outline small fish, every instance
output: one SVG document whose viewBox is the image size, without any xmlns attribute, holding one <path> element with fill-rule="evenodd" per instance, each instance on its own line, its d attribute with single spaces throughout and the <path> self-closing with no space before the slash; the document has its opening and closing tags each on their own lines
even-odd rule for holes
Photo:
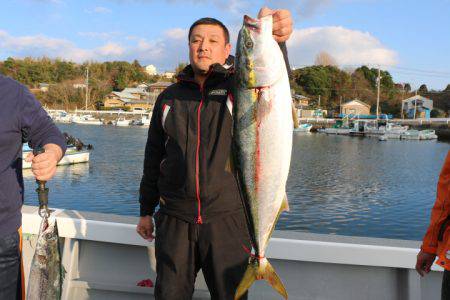
<svg viewBox="0 0 450 300">
<path fill-rule="evenodd" d="M 34 255 L 32 260 L 27 293 L 27 300 L 56 300 L 61 299 L 62 285 L 63 276 L 62 271 L 59 244 L 59 239 L 56 219 L 51 217 L 46 219 L 46 217 L 42 219 Z"/>
<path fill-rule="evenodd" d="M 238 37 L 235 67 L 236 73 L 235 95 L 233 109 L 233 160 L 238 177 L 248 220 L 253 250 L 247 269 L 236 291 L 235 299 L 239 299 L 250 287 L 255 280 L 264 279 L 287 300 L 287 292 L 279 277 L 265 256 L 265 251 L 279 216 L 282 211 L 288 210 L 288 206 L 285 188 L 289 170 L 292 146 L 292 131 L 294 124 L 292 116 L 292 102 L 288 76 L 283 55 L 278 45 L 272 36 L 272 16 L 255 19 L 245 16 L 243 25 Z"/>
</svg>

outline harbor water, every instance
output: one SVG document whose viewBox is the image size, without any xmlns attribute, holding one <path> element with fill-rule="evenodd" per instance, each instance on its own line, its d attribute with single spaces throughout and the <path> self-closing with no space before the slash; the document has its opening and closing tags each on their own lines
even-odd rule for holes
<svg viewBox="0 0 450 300">
<path fill-rule="evenodd" d="M 435 201 L 438 176 L 450 144 L 438 141 L 408 141 L 396 140 L 381 142 L 376 138 L 362 138 L 343 136 L 328 136 L 324 134 L 294 134 L 294 140 L 290 173 L 286 189 L 291 211 L 283 213 L 277 225 L 277 229 L 329 234 L 417 240 L 422 239 L 428 223 L 432 205 Z M 95 146 L 89 163 L 58 167 L 56 175 L 47 185 L 50 190 L 49 201 L 50 207 L 139 216 L 138 194 L 148 128 L 58 124 L 59 129 Z M 25 204 L 37 205 L 36 184 L 30 170 L 24 170 L 25 188 Z"/>
</svg>

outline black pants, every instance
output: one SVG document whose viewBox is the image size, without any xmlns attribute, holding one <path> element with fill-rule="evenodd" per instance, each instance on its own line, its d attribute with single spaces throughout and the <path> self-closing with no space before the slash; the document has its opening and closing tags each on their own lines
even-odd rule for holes
<svg viewBox="0 0 450 300">
<path fill-rule="evenodd" d="M 20 237 L 18 231 L 0 238 L 0 300 L 10 300 L 21 299 L 21 256 L 19 248 Z"/>
<path fill-rule="evenodd" d="M 441 299 L 444 300 L 450 300 L 450 272 L 449 270 L 445 270 L 444 272 L 442 286 L 442 294 Z"/>
<path fill-rule="evenodd" d="M 155 217 L 156 231 L 155 248 L 157 264 L 157 275 L 155 289 L 155 298 L 159 300 L 172 300 L 192 299 L 197 271 L 202 270 L 212 299 L 219 299 L 223 300 L 234 299 L 234 295 L 248 264 L 249 254 L 244 250 L 244 246 L 250 249 L 250 240 L 244 214 L 238 214 L 226 216 L 206 224 L 191 224 L 174 217 L 157 213 Z M 246 296 L 240 299 L 246 299 Z"/>
</svg>

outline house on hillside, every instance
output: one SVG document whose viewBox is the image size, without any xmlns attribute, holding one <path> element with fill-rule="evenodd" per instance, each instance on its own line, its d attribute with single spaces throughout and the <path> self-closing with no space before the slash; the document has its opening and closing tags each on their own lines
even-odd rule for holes
<svg viewBox="0 0 450 300">
<path fill-rule="evenodd" d="M 45 83 L 39 83 L 39 90 L 42 92 L 48 92 L 50 85 L 51 84 Z"/>
<path fill-rule="evenodd" d="M 121 91 L 123 92 L 120 93 L 130 94 L 134 97 L 135 97 L 141 100 L 149 97 L 149 92 L 148 92 L 146 87 L 142 87 L 130 88 L 128 87 Z"/>
<path fill-rule="evenodd" d="M 416 95 L 409 98 L 402 100 L 402 114 L 410 118 L 430 118 L 430 114 L 433 109 L 433 100 L 419 95 Z"/>
<path fill-rule="evenodd" d="M 166 89 L 166 88 L 174 83 L 170 82 L 166 82 L 163 81 L 154 83 L 148 85 L 148 89 L 150 97 L 156 99 L 160 93 Z"/>
<path fill-rule="evenodd" d="M 131 110 L 135 108 L 141 108 L 147 110 L 153 109 L 154 104 L 160 92 L 159 90 L 153 91 L 151 93 L 150 85 L 142 84 L 135 88 L 126 88 L 119 92 L 114 91 L 108 94 L 104 99 L 103 104 L 105 108 L 127 108 Z"/>
<path fill-rule="evenodd" d="M 370 105 L 358 99 L 355 99 L 342 104 L 341 110 L 341 114 L 346 115 L 370 115 Z"/>
<path fill-rule="evenodd" d="M 174 73 L 176 72 L 165 72 L 161 74 L 162 76 L 168 79 L 170 79 L 174 78 L 176 74 Z"/>
<path fill-rule="evenodd" d="M 72 83 L 73 88 L 78 89 L 86 89 L 87 85 L 84 83 L 74 83 L 73 85 Z"/>
<path fill-rule="evenodd" d="M 296 94 L 292 97 L 293 99 L 293 100 L 295 108 L 300 109 L 307 109 L 309 105 L 310 98 L 307 97 L 302 95 Z"/>
<path fill-rule="evenodd" d="M 159 95 L 162 91 L 163 91 L 169 86 L 173 84 L 172 82 L 157 82 L 155 83 L 149 84 L 148 89 L 149 93 L 155 93 Z"/>
</svg>

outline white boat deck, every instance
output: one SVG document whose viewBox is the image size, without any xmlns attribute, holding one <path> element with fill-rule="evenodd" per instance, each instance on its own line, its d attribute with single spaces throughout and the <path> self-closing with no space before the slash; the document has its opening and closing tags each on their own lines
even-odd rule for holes
<svg viewBox="0 0 450 300">
<path fill-rule="evenodd" d="M 268 248 L 267 256 L 284 282 L 291 299 L 402 299 L 425 300 L 440 299 L 439 293 L 442 277 L 442 269 L 436 265 L 428 276 L 422 279 L 415 273 L 414 266 L 420 242 L 410 241 L 325 235 L 285 231 L 275 231 Z M 154 246 L 137 235 L 135 228 L 138 218 L 132 217 L 63 210 L 56 210 L 59 231 L 62 242 L 62 261 L 67 272 L 63 290 L 63 299 L 152 299 L 153 288 L 135 286 L 140 280 L 149 278 L 154 282 L 156 276 L 155 267 Z M 28 234 L 37 234 L 40 221 L 36 207 L 23 206 L 24 264 L 27 279 L 35 241 L 35 237 Z M 249 299 L 277 299 L 281 298 L 264 282 L 260 281 L 253 285 L 249 295 Z M 199 274 L 193 299 L 210 299 L 203 277 Z"/>
</svg>

